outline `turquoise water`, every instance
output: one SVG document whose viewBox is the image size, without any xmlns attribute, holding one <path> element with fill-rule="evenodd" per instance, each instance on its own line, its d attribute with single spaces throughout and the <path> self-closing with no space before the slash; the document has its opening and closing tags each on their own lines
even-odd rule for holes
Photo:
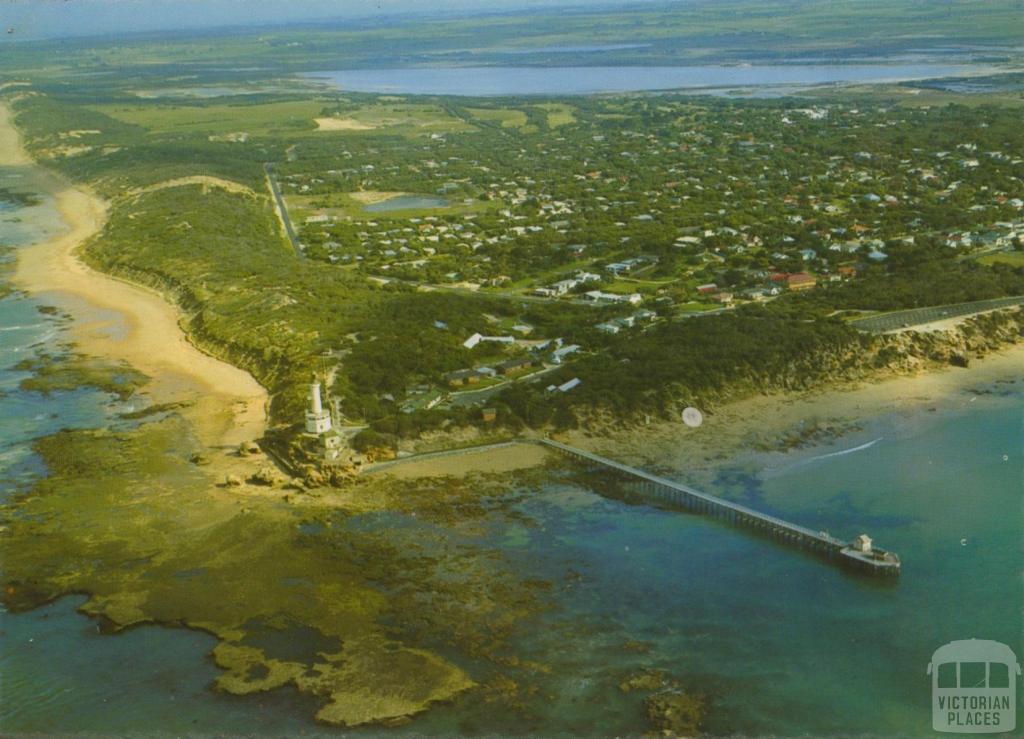
<svg viewBox="0 0 1024 739">
<path fill-rule="evenodd" d="M 443 198 L 427 196 L 398 196 L 379 202 L 364 206 L 363 210 L 367 212 L 378 213 L 416 209 L 433 209 L 449 207 L 449 201 Z"/>
<path fill-rule="evenodd" d="M 995 639 L 1020 650 L 1024 596 L 1021 589 L 1024 408 L 1024 382 L 995 385 L 996 395 L 953 397 L 935 411 L 872 419 L 862 431 L 827 447 L 746 460 L 742 468 L 724 464 L 713 491 L 803 524 L 849 538 L 864 531 L 903 557 L 903 577 L 896 583 L 851 574 L 801 552 L 699 517 L 608 500 L 574 485 L 552 485 L 521 502 L 520 511 L 536 525 L 487 533 L 523 572 L 565 583 L 558 596 L 559 608 L 520 639 L 516 654 L 552 665 L 552 676 L 543 680 L 530 716 L 497 713 L 488 705 L 437 709 L 415 725 L 420 730 L 441 732 L 453 723 L 464 731 L 508 730 L 618 735 L 643 729 L 640 698 L 622 693 L 616 686 L 634 670 L 654 667 L 679 676 L 690 689 L 710 697 L 708 731 L 783 735 L 849 733 L 924 735 L 930 733 L 930 683 L 925 671 L 933 651 L 946 642 L 971 637 Z M 645 655 L 623 649 L 631 641 L 649 645 Z M 859 447 L 881 438 L 867 449 L 820 459 L 816 457 Z"/>
<path fill-rule="evenodd" d="M 15 369 L 19 362 L 35 357 L 40 350 L 56 351 L 61 342 L 61 327 L 65 318 L 60 314 L 44 314 L 38 309 L 46 303 L 15 292 L 0 299 L 0 499 L 5 498 L 9 492 L 42 472 L 28 445 L 31 440 L 66 427 L 87 427 L 106 418 L 109 398 L 87 390 L 83 390 L 47 398 L 38 394 L 19 392 L 18 385 L 29 374 Z M 62 226 L 51 199 L 43 197 L 38 205 L 22 207 L 0 200 L 0 246 L 15 248 L 56 233 Z M 24 171 L 0 168 L 0 187 L 31 193 L 32 185 Z M 0 254 L 1 261 L 13 260 L 15 253 Z"/>
<path fill-rule="evenodd" d="M 473 96 L 518 95 L 577 95 L 620 92 L 775 85 L 813 85 L 937 78 L 965 74 L 974 68 L 964 65 L 918 63 L 914 64 L 789 64 L 742 66 L 731 65 L 592 67 L 429 67 L 330 71 L 306 73 L 306 77 L 326 82 L 342 90 L 362 92 Z"/>
<path fill-rule="evenodd" d="M 641 695 L 620 692 L 617 684 L 636 670 L 659 667 L 709 699 L 708 731 L 787 735 L 842 733 L 921 736 L 930 733 L 928 662 L 932 651 L 948 641 L 973 637 L 1000 640 L 1024 655 L 1021 643 L 1024 465 L 1024 381 L 1018 377 L 952 395 L 931 407 L 866 420 L 861 430 L 825 445 L 788 454 L 747 455 L 722 462 L 711 479 L 699 481 L 710 491 L 843 538 L 866 532 L 902 557 L 905 571 L 897 584 L 851 575 L 824 561 L 702 518 L 603 498 L 572 477 L 557 474 L 541 488 L 521 490 L 514 517 L 440 530 L 428 523 L 392 514 L 363 515 L 345 525 L 386 529 L 395 545 L 437 539 L 493 551 L 519 575 L 553 581 L 552 610 L 522 626 L 512 652 L 551 666 L 520 711 L 496 707 L 475 694 L 433 710 L 393 733 L 635 734 L 645 729 Z M 264 734 L 339 733 L 313 724 L 314 704 L 288 690 L 243 699 L 214 693 L 207 688 L 218 672 L 209 658 L 213 637 L 180 629 L 141 627 L 115 636 L 99 634 L 95 622 L 75 612 L 83 596 L 70 596 L 31 613 L 0 615 L 0 730 L 7 732 L 132 732 Z M 6 496 L 45 472 L 30 451 L 29 440 L 67 426 L 85 427 L 112 423 L 112 398 L 86 389 L 44 397 L 16 389 L 24 374 L 9 369 L 22 358 L 64 342 L 63 317 L 41 314 L 37 307 L 58 301 L 13 295 L 0 301 L 0 490 Z M 4 208 L 0 215 L 0 241 L 17 246 L 57 228 L 51 202 L 29 208 Z M 625 648 L 641 642 L 645 651 Z"/>
</svg>

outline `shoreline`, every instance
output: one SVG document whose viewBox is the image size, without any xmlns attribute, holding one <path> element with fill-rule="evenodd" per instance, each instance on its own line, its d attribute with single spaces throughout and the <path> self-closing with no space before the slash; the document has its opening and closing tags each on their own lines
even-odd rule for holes
<svg viewBox="0 0 1024 739">
<path fill-rule="evenodd" d="M 679 422 L 661 420 L 608 434 L 580 429 L 551 435 L 557 440 L 633 466 L 671 475 L 683 475 L 692 484 L 706 484 L 723 461 L 742 461 L 743 457 L 793 453 L 829 445 L 861 429 L 859 423 L 888 414 L 907 415 L 951 403 L 972 388 L 1011 380 L 1024 381 L 1024 343 L 1017 343 L 977 361 L 971 368 L 945 367 L 927 369 L 911 375 L 892 375 L 798 392 L 754 396 L 733 401 L 705 413 L 703 426 L 693 429 Z M 428 452 L 390 461 L 380 469 L 366 473 L 403 480 L 446 476 L 463 477 L 472 473 L 505 473 L 538 467 L 553 457 L 526 436 L 499 448 L 460 448 L 447 453 Z M 805 429 L 823 423 L 821 433 L 798 438 Z M 785 445 L 797 436 L 796 444 Z"/>
<path fill-rule="evenodd" d="M 1016 343 L 973 363 L 970 368 L 949 367 L 929 368 L 910 375 L 891 375 L 793 393 L 752 396 L 704 412 L 704 423 L 694 430 L 679 422 L 663 421 L 602 436 L 579 429 L 560 436 L 564 442 L 637 466 L 660 469 L 671 474 L 686 475 L 688 480 L 698 484 L 710 479 L 723 461 L 741 462 L 744 458 L 778 454 L 796 454 L 803 450 L 824 447 L 861 430 L 861 423 L 890 414 L 904 416 L 963 405 L 971 401 L 965 394 L 976 388 L 1008 381 L 1019 382 L 1024 378 L 1024 343 Z"/>
<path fill-rule="evenodd" d="M 33 160 L 24 149 L 8 103 L 0 103 L 0 166 L 32 167 L 33 177 L 42 191 L 51 197 L 66 228 L 54 236 L 18 250 L 12 284 L 40 299 L 51 299 L 69 309 L 75 319 L 69 328 L 73 342 L 83 353 L 129 364 L 150 378 L 141 392 L 154 404 L 184 403 L 182 413 L 191 423 L 203 445 L 209 447 L 237 447 L 239 443 L 263 437 L 267 423 L 268 393 L 249 373 L 204 353 L 190 342 L 180 326 L 178 310 L 153 290 L 95 271 L 76 256 L 80 246 L 104 228 L 109 204 L 85 188 L 73 185 Z"/>
</svg>

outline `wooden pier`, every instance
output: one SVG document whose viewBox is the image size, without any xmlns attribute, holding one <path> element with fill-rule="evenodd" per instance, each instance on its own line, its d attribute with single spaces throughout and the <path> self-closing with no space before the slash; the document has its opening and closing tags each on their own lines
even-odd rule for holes
<svg viewBox="0 0 1024 739">
<path fill-rule="evenodd" d="M 663 478 L 598 455 L 548 439 L 542 439 L 538 442 L 577 460 L 617 473 L 622 477 L 635 483 L 635 492 L 641 497 L 696 513 L 713 517 L 733 525 L 753 530 L 787 544 L 822 555 L 839 564 L 876 575 L 897 576 L 900 571 L 900 560 L 895 554 L 871 547 L 869 538 L 865 549 L 854 542 L 845 542 L 825 532 L 818 532 L 726 500 L 701 492 L 686 485 Z"/>
</svg>

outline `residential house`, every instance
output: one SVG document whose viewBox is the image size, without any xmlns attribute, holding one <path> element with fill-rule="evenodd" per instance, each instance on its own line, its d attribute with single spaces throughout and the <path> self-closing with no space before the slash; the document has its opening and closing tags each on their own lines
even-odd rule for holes
<svg viewBox="0 0 1024 739">
<path fill-rule="evenodd" d="M 625 302 L 636 306 L 642 302 L 642 297 L 639 293 L 635 293 L 627 295 L 616 294 L 604 292 L 597 290 L 589 291 L 584 294 L 585 298 L 590 300 L 604 302 Z"/>
<path fill-rule="evenodd" d="M 795 273 L 787 276 L 786 283 L 789 290 L 794 291 L 809 289 L 816 286 L 817 282 L 815 277 L 807 273 Z"/>
<path fill-rule="evenodd" d="M 443 377 L 449 386 L 454 388 L 479 383 L 481 376 L 476 369 L 465 369 L 448 373 Z"/>
<path fill-rule="evenodd" d="M 497 374 L 505 375 L 532 367 L 535 363 L 534 357 L 525 356 L 508 359 L 496 365 Z"/>
<path fill-rule="evenodd" d="M 575 344 L 569 344 L 561 347 L 552 352 L 551 359 L 554 364 L 561 364 L 567 356 L 577 352 L 580 348 L 580 346 Z"/>
</svg>

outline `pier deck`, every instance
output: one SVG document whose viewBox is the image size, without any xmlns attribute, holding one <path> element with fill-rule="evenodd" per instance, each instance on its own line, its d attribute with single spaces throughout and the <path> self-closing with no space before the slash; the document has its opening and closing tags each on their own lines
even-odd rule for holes
<svg viewBox="0 0 1024 739">
<path fill-rule="evenodd" d="M 807 528 L 697 490 L 691 487 L 550 439 L 541 439 L 538 443 L 581 461 L 588 462 L 601 468 L 614 471 L 639 483 L 638 492 L 641 496 L 680 507 L 690 511 L 714 517 L 734 525 L 754 530 L 786 543 L 821 554 L 841 564 L 863 570 L 873 574 L 898 575 L 900 568 L 899 558 L 883 550 L 876 550 L 867 553 L 854 549 L 851 544 L 821 531 L 817 532 Z"/>
</svg>

